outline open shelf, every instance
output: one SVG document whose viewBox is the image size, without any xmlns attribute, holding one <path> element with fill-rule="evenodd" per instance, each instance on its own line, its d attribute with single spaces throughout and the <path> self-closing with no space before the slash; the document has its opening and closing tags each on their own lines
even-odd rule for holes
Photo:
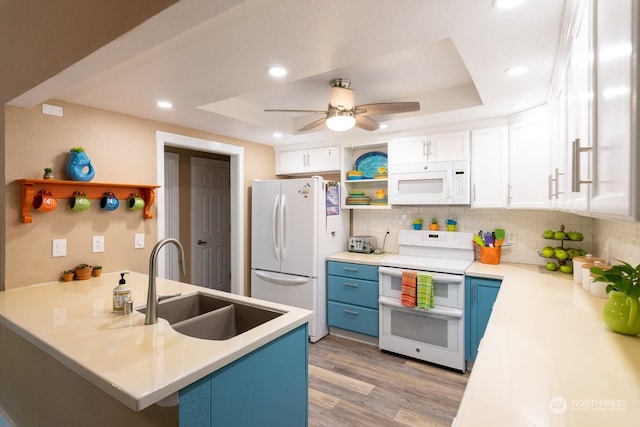
<svg viewBox="0 0 640 427">
<path fill-rule="evenodd" d="M 98 183 L 78 181 L 34 179 L 21 179 L 16 181 L 20 184 L 21 190 L 21 223 L 32 223 L 32 218 L 31 211 L 34 198 L 37 193 L 42 190 L 48 191 L 57 199 L 70 199 L 76 191 L 85 193 L 89 199 L 100 199 L 105 192 L 112 192 L 119 200 L 125 200 L 129 197 L 131 193 L 139 194 L 145 201 L 145 205 L 142 211 L 143 219 L 151 219 L 153 216 L 150 209 L 155 200 L 155 189 L 160 187 L 156 185 L 123 184 L 111 183 Z"/>
</svg>

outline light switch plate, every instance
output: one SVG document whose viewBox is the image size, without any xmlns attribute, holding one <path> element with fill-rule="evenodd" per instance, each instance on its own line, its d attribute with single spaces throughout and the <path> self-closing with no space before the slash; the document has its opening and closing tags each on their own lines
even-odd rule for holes
<svg viewBox="0 0 640 427">
<path fill-rule="evenodd" d="M 92 249 L 93 253 L 97 253 L 104 252 L 105 247 L 104 244 L 104 236 L 93 236 L 92 247 Z"/>
<path fill-rule="evenodd" d="M 66 252 L 67 240 L 65 239 L 53 239 L 52 242 L 52 257 L 61 257 L 66 256 Z"/>
<path fill-rule="evenodd" d="M 144 234 L 135 234 L 134 243 L 134 248 L 139 249 L 144 248 L 144 244 L 145 236 Z"/>
</svg>

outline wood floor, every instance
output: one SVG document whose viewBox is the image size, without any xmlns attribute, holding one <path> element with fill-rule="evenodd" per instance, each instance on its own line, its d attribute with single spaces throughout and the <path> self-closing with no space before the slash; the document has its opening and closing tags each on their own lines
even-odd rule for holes
<svg viewBox="0 0 640 427">
<path fill-rule="evenodd" d="M 450 426 L 456 413 L 470 373 L 462 374 L 418 361 L 383 352 L 376 347 L 333 336 L 328 336 L 313 344 L 309 344 L 309 426 L 337 427 L 346 426 Z"/>
</svg>

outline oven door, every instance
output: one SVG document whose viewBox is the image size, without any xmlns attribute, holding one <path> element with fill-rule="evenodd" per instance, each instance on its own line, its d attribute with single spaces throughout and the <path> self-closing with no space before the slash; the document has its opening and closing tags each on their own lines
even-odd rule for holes
<svg viewBox="0 0 640 427">
<path fill-rule="evenodd" d="M 424 272 L 430 274 L 432 277 L 434 289 L 434 305 L 464 309 L 464 276 L 452 274 Z M 400 301 L 402 289 L 402 272 L 410 269 L 404 269 L 392 267 L 381 267 L 379 269 L 379 295 Z"/>
<path fill-rule="evenodd" d="M 447 307 L 438 307 L 428 310 L 406 307 L 397 300 L 385 297 L 380 297 L 379 302 L 380 313 L 379 328 L 379 346 L 381 350 L 385 350 L 448 367 L 464 372 L 466 368 L 464 352 L 464 327 L 463 310 Z"/>
</svg>

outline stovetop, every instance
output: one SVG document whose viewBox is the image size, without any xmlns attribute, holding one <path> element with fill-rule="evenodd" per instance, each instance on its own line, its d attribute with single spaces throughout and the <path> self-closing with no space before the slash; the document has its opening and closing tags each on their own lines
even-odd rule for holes
<svg viewBox="0 0 640 427">
<path fill-rule="evenodd" d="M 399 255 L 386 257 L 381 260 L 380 265 L 384 266 L 434 272 L 461 274 L 469 267 L 474 260 L 473 243 L 473 233 L 462 232 L 401 230 L 399 234 Z"/>
<path fill-rule="evenodd" d="M 438 272 L 456 274 L 463 274 L 466 269 L 470 266 L 474 259 L 468 260 L 432 258 L 426 257 L 397 255 L 383 258 L 380 263 L 380 266 L 400 268 L 434 272 Z"/>
</svg>

